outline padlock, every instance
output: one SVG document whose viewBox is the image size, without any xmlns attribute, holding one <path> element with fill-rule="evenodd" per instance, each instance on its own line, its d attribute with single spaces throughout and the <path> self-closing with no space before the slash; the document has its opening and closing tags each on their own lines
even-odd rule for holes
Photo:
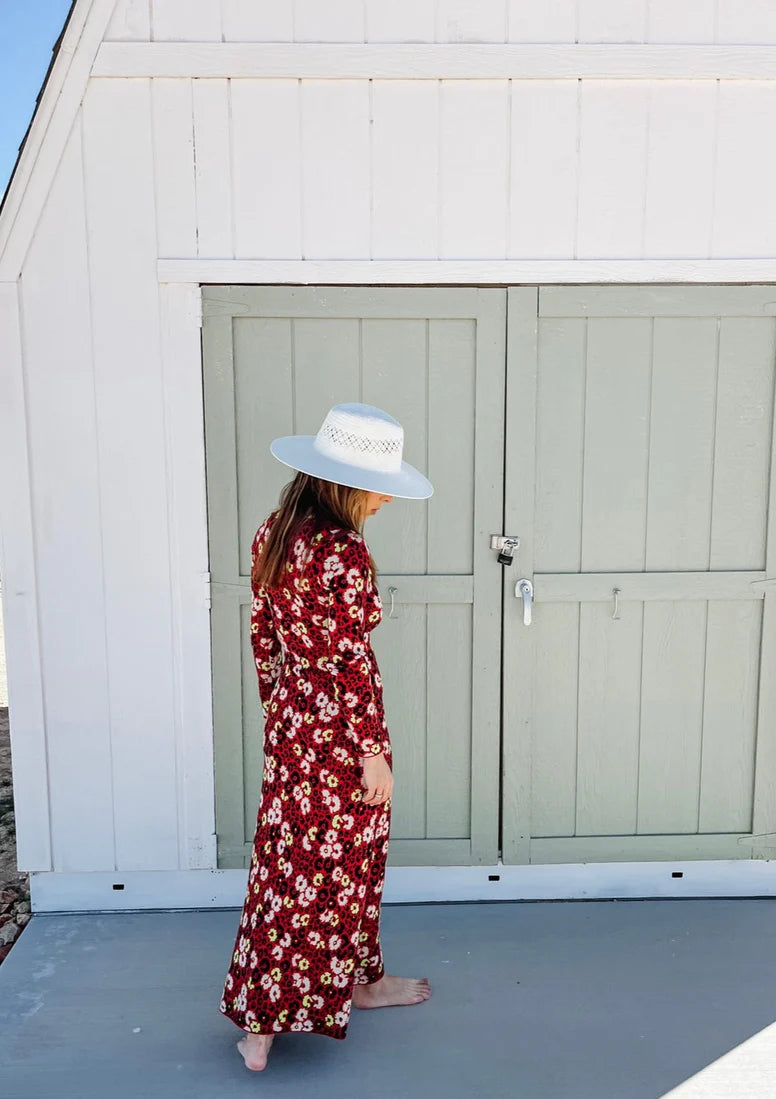
<svg viewBox="0 0 776 1099">
<path fill-rule="evenodd" d="M 497 560 L 500 565 L 511 566 L 514 558 L 514 554 L 518 544 L 516 540 L 507 538 L 504 542 L 504 544 L 499 553 Z"/>
</svg>

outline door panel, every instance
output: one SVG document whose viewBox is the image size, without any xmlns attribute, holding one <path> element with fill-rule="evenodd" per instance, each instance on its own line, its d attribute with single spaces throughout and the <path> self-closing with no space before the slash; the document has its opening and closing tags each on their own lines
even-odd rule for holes
<svg viewBox="0 0 776 1099">
<path fill-rule="evenodd" d="M 355 398 L 388 409 L 405 426 L 405 460 L 427 471 L 436 491 L 428 502 L 396 500 L 367 525 L 367 538 L 378 565 L 385 620 L 372 637 L 384 679 L 387 716 L 395 753 L 396 784 L 390 861 L 408 864 L 494 863 L 498 854 L 498 821 L 501 576 L 489 549 L 489 534 L 500 530 L 503 493 L 503 420 L 506 294 L 503 290 L 211 287 L 204 290 L 203 326 L 212 608 L 217 831 L 220 867 L 248 865 L 261 777 L 259 707 L 248 630 L 250 544 L 256 529 L 292 473 L 269 455 L 268 444 L 275 435 L 316 431 L 330 405 Z"/>
<path fill-rule="evenodd" d="M 762 769 L 775 750 L 770 695 L 760 693 L 758 665 L 770 648 L 762 610 L 773 617 L 774 546 L 766 538 L 771 476 L 776 335 L 773 288 L 542 288 L 533 331 L 526 291 L 510 292 L 510 347 L 507 388 L 506 527 L 522 539 L 514 577 L 532 578 L 536 595 L 532 626 L 525 626 L 510 583 L 504 600 L 504 854 L 508 862 L 750 857 L 770 850 L 765 832 L 776 829 L 772 783 Z M 536 466 L 526 460 L 533 441 Z"/>
</svg>

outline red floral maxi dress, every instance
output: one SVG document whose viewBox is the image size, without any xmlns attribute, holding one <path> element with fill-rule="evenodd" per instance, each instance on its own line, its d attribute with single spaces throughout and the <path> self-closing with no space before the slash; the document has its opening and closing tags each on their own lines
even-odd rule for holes
<svg viewBox="0 0 776 1099">
<path fill-rule="evenodd" d="M 390 745 L 383 707 L 382 685 L 369 634 L 382 618 L 381 600 L 371 578 L 368 550 L 361 535 L 334 526 L 314 532 L 308 522 L 294 542 L 283 584 L 270 594 L 254 587 L 251 617 L 251 638 L 265 720 L 263 782 L 245 900 L 219 1010 L 242 1029 L 253 1033 L 316 1032 L 338 1039 L 346 1038 L 354 983 L 372 983 L 384 975 L 378 923 L 390 823 L 390 803 L 368 807 L 362 800 L 360 756 L 384 752 L 390 762 Z M 275 512 L 258 529 L 252 548 L 252 562 L 262 552 Z"/>
</svg>

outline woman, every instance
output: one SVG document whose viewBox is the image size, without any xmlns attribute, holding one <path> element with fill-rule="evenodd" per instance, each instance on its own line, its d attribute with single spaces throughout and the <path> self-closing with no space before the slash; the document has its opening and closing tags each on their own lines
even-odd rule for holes
<svg viewBox="0 0 776 1099">
<path fill-rule="evenodd" d="M 366 518 L 395 496 L 422 499 L 434 492 L 426 478 L 402 459 L 403 430 L 387 413 L 362 403 L 332 407 L 316 436 L 286 436 L 271 443 L 272 455 L 298 472 L 281 494 L 279 507 L 261 524 L 253 542 L 251 636 L 265 721 L 263 784 L 245 901 L 219 1010 L 249 1034 L 236 1044 L 249 1069 L 263 1070 L 275 1034 L 290 1031 L 314 1032 L 344 1040 L 352 1006 L 367 1008 L 421 1003 L 432 994 L 427 980 L 386 976 L 379 941 L 380 902 L 387 854 L 392 787 L 391 748 L 383 709 L 382 684 L 368 634 L 381 620 L 381 603 L 375 584 L 375 566 L 361 532 Z"/>
</svg>

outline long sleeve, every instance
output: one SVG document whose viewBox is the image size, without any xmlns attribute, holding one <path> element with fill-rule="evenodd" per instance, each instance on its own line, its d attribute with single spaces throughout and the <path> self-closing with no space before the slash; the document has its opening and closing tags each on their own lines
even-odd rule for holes
<svg viewBox="0 0 776 1099">
<path fill-rule="evenodd" d="M 253 589 L 251 609 L 251 642 L 258 679 L 259 694 L 265 718 L 268 711 L 269 700 L 276 681 L 279 677 L 282 660 L 282 650 L 274 625 L 266 594 L 262 588 Z M 260 531 L 253 543 L 251 555 L 251 566 L 255 563 Z"/>
<path fill-rule="evenodd" d="M 381 692 L 377 690 L 373 677 L 368 632 L 373 624 L 368 622 L 365 595 L 371 577 L 368 552 L 365 543 L 356 535 L 343 534 L 334 541 L 324 561 L 323 582 L 328 594 L 329 669 L 333 674 L 335 697 L 347 720 L 348 734 L 360 756 L 377 755 L 385 750 L 385 727 Z"/>
</svg>

